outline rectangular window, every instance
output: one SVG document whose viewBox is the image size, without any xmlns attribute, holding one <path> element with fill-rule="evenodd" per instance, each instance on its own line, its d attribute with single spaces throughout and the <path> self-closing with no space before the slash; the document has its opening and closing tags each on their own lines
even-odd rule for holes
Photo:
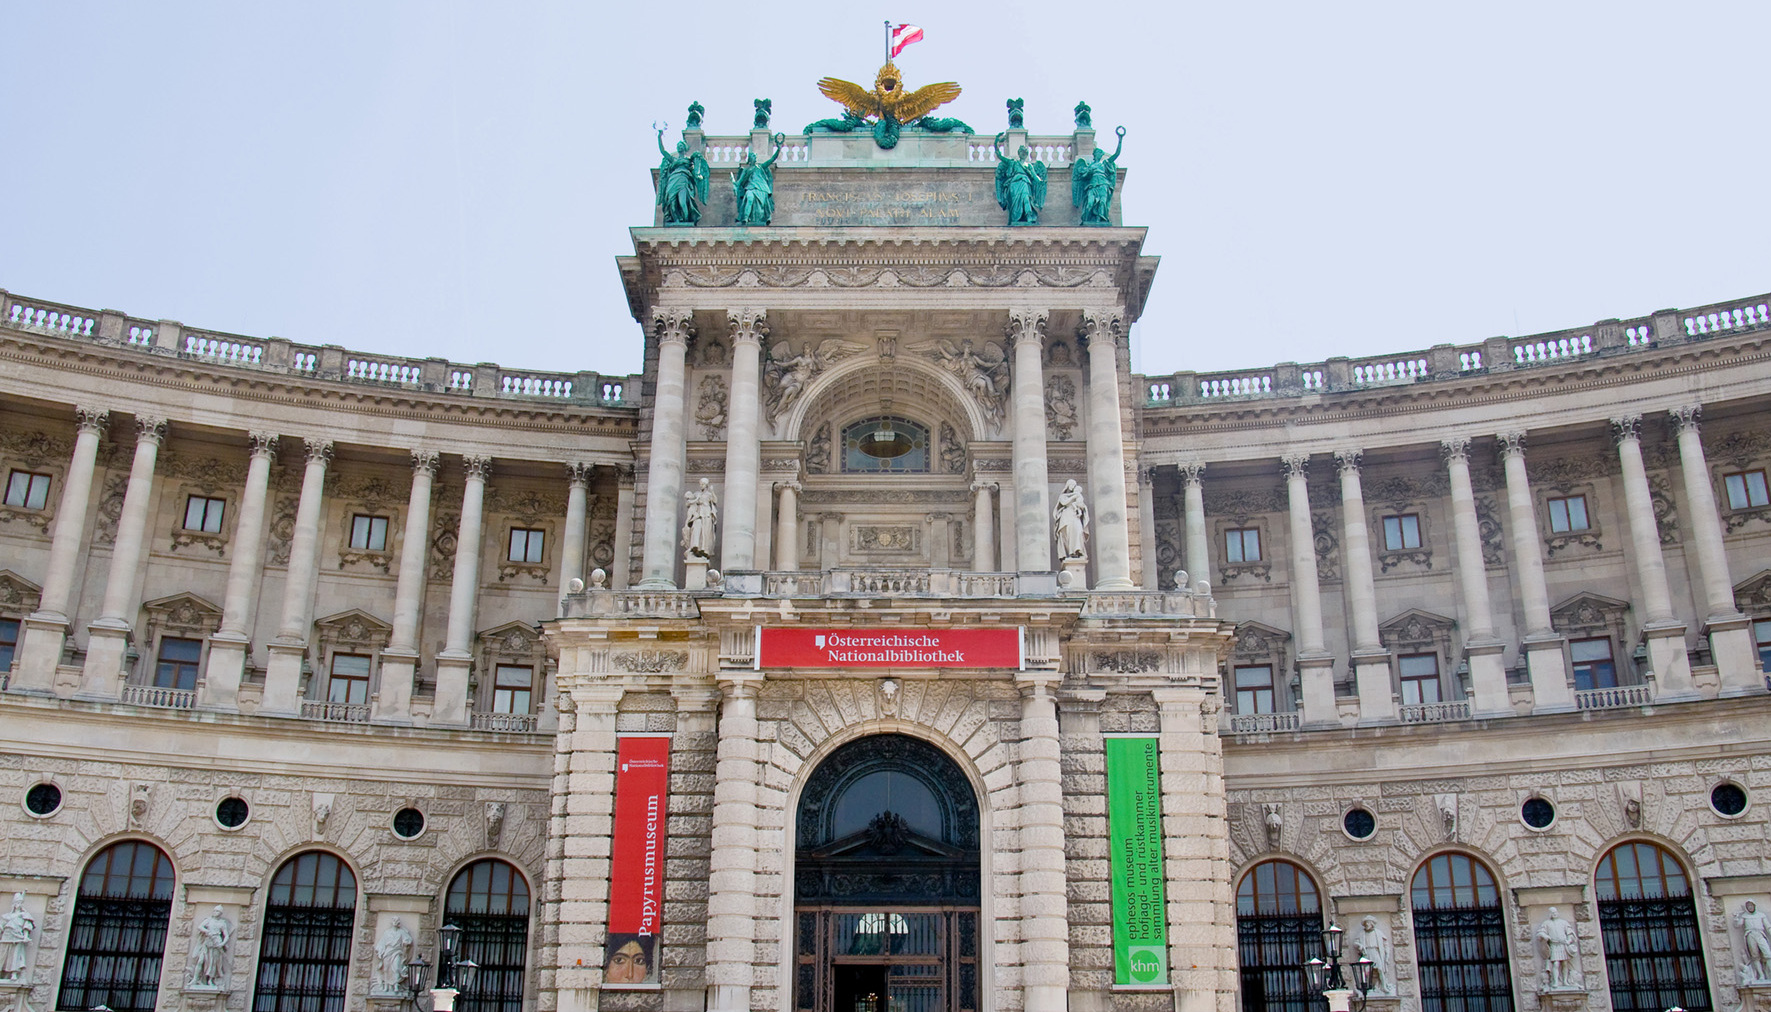
<svg viewBox="0 0 1771 1012">
<path fill-rule="evenodd" d="M 1275 713 L 1275 698 L 1271 665 L 1236 666 L 1234 672 L 1236 695 L 1236 714 Z"/>
<path fill-rule="evenodd" d="M 1756 620 L 1753 626 L 1754 633 L 1762 669 L 1771 671 L 1771 620 Z M 0 649 L 5 649 L 4 644 L 0 642 Z"/>
<path fill-rule="evenodd" d="M 1771 491 L 1768 491 L 1766 473 L 1763 469 L 1725 475 L 1724 480 L 1730 508 L 1735 509 L 1744 509 L 1771 505 Z"/>
<path fill-rule="evenodd" d="M 12 619 L 0 619 L 0 674 L 7 672 L 11 667 L 19 636 L 20 621 Z M 1765 625 L 1771 625 L 1771 623 L 1761 623 Z"/>
<path fill-rule="evenodd" d="M 508 560 L 521 563 L 542 563 L 544 559 L 544 531 L 537 529 L 513 528 L 510 536 Z"/>
<path fill-rule="evenodd" d="M 1437 654 L 1414 654 L 1400 656 L 1399 663 L 1402 703 L 1412 705 L 1438 703 L 1442 701 Z"/>
<path fill-rule="evenodd" d="M 349 654 L 333 654 L 327 700 L 336 703 L 367 703 L 368 694 L 371 658 L 367 655 Z"/>
<path fill-rule="evenodd" d="M 1230 564 L 1261 561 L 1260 532 L 1255 528 L 1228 529 L 1225 533 L 1225 562 Z"/>
<path fill-rule="evenodd" d="M 217 534 L 221 532 L 225 505 L 225 500 L 194 495 L 189 497 L 183 525 L 186 530 Z"/>
<path fill-rule="evenodd" d="M 1550 528 L 1553 533 L 1564 533 L 1591 529 L 1584 495 L 1576 495 L 1548 499 Z"/>
<path fill-rule="evenodd" d="M 351 530 L 350 545 L 352 549 L 372 551 L 385 551 L 389 518 L 381 516 L 357 514 L 353 517 Z"/>
<path fill-rule="evenodd" d="M 1572 641 L 1569 645 L 1577 690 L 1586 690 L 1615 687 L 1619 684 L 1613 658 L 1611 641 L 1608 637 Z"/>
<path fill-rule="evenodd" d="M 16 470 L 12 470 L 9 476 L 4 503 L 8 506 L 40 510 L 46 508 L 51 479 L 49 475 Z"/>
<path fill-rule="evenodd" d="M 527 666 L 497 665 L 495 673 L 493 712 L 503 714 L 529 714 L 532 709 L 533 668 Z"/>
<path fill-rule="evenodd" d="M 1383 518 L 1383 525 L 1386 549 L 1392 551 L 1421 548 L 1420 522 L 1417 514 L 1387 516 Z"/>
<path fill-rule="evenodd" d="M 202 647 L 202 640 L 166 636 L 161 638 L 155 673 L 154 685 L 158 687 L 185 690 L 195 690 Z"/>
</svg>

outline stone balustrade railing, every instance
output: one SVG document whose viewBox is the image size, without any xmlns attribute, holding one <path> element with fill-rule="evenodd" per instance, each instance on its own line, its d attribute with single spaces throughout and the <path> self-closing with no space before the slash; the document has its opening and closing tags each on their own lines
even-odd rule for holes
<svg viewBox="0 0 1771 1012">
<path fill-rule="evenodd" d="M 633 618 L 698 619 L 700 615 L 695 594 L 683 591 L 616 591 L 604 589 L 591 589 L 578 593 L 566 595 L 562 600 L 562 618 Z"/>
<path fill-rule="evenodd" d="M 701 151 L 712 169 L 734 168 L 744 161 L 750 151 L 750 135 L 700 135 Z M 1053 168 L 1068 166 L 1075 159 L 1076 135 L 1030 135 L 1025 138 L 1031 155 Z M 843 137 L 852 135 L 819 133 L 810 135 L 785 134 L 776 169 L 811 168 L 813 137 Z M 993 148 L 993 133 L 966 134 L 929 134 L 934 138 L 950 138 L 963 144 L 964 160 L 986 167 L 994 167 L 997 157 Z M 759 161 L 768 158 L 773 151 L 772 143 L 757 153 Z"/>
<path fill-rule="evenodd" d="M 1651 347 L 1705 340 L 1728 334 L 1771 328 L 1771 294 L 1686 310 L 1666 310 L 1641 319 L 1603 321 L 1588 327 L 1518 338 L 1500 337 L 1469 345 L 1440 344 L 1425 350 L 1359 358 L 1331 358 L 1319 363 L 1280 363 L 1271 367 L 1142 377 L 1147 407 L 1208 404 L 1228 400 L 1292 397 L 1452 379 L 1465 375 L 1554 366 L 1582 360 L 1630 353 Z"/>
<path fill-rule="evenodd" d="M 124 685 L 121 690 L 120 699 L 121 703 L 151 707 L 177 709 L 190 709 L 194 707 L 197 694 L 196 690 L 186 690 L 148 685 Z"/>
<path fill-rule="evenodd" d="M 1009 572 L 981 573 L 941 569 L 851 569 L 812 571 L 737 572 L 726 575 L 723 587 L 725 593 L 739 596 L 798 597 L 853 596 L 887 598 L 904 597 L 984 598 L 1016 597 L 1022 590 L 1022 574 Z"/>
<path fill-rule="evenodd" d="M 304 700 L 300 704 L 300 716 L 307 719 L 344 723 L 366 723 L 370 721 L 371 709 L 370 704 L 348 703 L 325 701 Z"/>
<path fill-rule="evenodd" d="M 1581 710 L 1590 710 L 1649 706 L 1653 701 L 1652 686 L 1643 684 L 1584 690 L 1576 690 L 1575 695 L 1576 709 Z"/>
<path fill-rule="evenodd" d="M 619 408 L 637 404 L 638 377 L 583 371 L 570 373 L 507 369 L 493 363 L 457 364 L 441 358 L 418 359 L 358 352 L 332 345 L 312 346 L 277 338 L 257 338 L 187 327 L 172 321 L 149 321 L 110 311 L 96 311 L 0 292 L 0 325 L 69 340 L 125 348 L 138 352 L 249 370 L 309 377 L 318 380 L 436 394 Z"/>
<path fill-rule="evenodd" d="M 1301 725 L 1301 714 L 1295 711 L 1280 713 L 1232 714 L 1229 719 L 1230 734 L 1249 734 L 1293 732 L 1299 730 Z"/>
<path fill-rule="evenodd" d="M 1399 708 L 1399 721 L 1404 724 L 1449 722 L 1467 720 L 1471 718 L 1471 703 L 1467 700 L 1461 701 L 1418 704 L 1405 704 Z"/>
<path fill-rule="evenodd" d="M 1192 591 L 1096 591 L 1088 594 L 1081 613 L 1086 618 L 1141 617 L 1149 616 L 1203 618 L 1215 617 L 1216 607 L 1215 600 L 1208 596 L 1201 597 Z"/>
<path fill-rule="evenodd" d="M 539 717 L 534 714 L 485 712 L 475 711 L 470 716 L 470 727 L 475 730 L 506 732 L 533 732 L 537 730 Z"/>
</svg>

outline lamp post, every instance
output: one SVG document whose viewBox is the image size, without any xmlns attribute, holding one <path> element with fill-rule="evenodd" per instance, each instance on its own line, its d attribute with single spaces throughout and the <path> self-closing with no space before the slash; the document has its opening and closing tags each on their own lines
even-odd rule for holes
<svg viewBox="0 0 1771 1012">
<path fill-rule="evenodd" d="M 406 964 L 404 984 L 408 993 L 408 999 L 411 1003 L 415 1012 L 417 1008 L 417 996 L 425 990 L 430 966 L 420 953 Z"/>
<path fill-rule="evenodd" d="M 438 929 L 439 947 L 437 986 L 431 989 L 433 1001 L 433 1012 L 454 1012 L 454 1002 L 461 992 L 471 992 L 477 976 L 478 965 L 471 960 L 458 957 L 462 928 L 452 924 L 446 924 Z"/>
<path fill-rule="evenodd" d="M 1354 978 L 1350 989 L 1341 972 L 1341 960 L 1344 931 L 1332 922 L 1321 933 L 1323 956 L 1312 958 L 1304 964 L 1309 990 L 1323 995 L 1329 1004 L 1330 1012 L 1364 1012 L 1371 983 L 1372 961 L 1364 956 L 1352 963 Z M 1357 1007 L 1353 1006 L 1353 997 L 1357 993 Z"/>
</svg>

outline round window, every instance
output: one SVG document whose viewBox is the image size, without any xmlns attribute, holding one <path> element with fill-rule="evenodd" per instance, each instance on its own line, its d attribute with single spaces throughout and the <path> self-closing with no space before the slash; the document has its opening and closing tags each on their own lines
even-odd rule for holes
<svg viewBox="0 0 1771 1012">
<path fill-rule="evenodd" d="M 1524 802 L 1521 808 L 1521 818 L 1528 827 L 1538 830 L 1547 829 L 1555 820 L 1556 812 L 1553 804 L 1545 798 L 1533 797 Z"/>
<path fill-rule="evenodd" d="M 228 797 L 218 803 L 215 812 L 215 821 L 225 829 L 237 829 L 245 824 L 249 816 L 250 810 L 246 801 L 238 797 Z"/>
<path fill-rule="evenodd" d="M 1734 817 L 1743 813 L 1747 807 L 1748 799 L 1746 792 L 1741 786 L 1731 782 L 1723 782 L 1714 787 L 1711 793 L 1711 805 L 1717 813 L 1726 817 Z"/>
<path fill-rule="evenodd" d="M 45 817 L 55 814 L 62 805 L 62 792 L 56 785 L 46 782 L 40 782 L 31 787 L 25 795 L 25 807 L 30 814 L 40 817 Z"/>
<path fill-rule="evenodd" d="M 1343 818 L 1343 827 L 1345 834 L 1356 840 L 1365 840 L 1370 838 L 1374 835 L 1376 826 L 1375 817 L 1370 811 L 1362 807 L 1356 807 L 1347 811 Z"/>
<path fill-rule="evenodd" d="M 400 809 L 394 816 L 392 826 L 394 834 L 403 839 L 412 839 L 418 837 L 423 831 L 425 827 L 425 819 L 423 813 L 415 808 L 408 807 Z"/>
</svg>

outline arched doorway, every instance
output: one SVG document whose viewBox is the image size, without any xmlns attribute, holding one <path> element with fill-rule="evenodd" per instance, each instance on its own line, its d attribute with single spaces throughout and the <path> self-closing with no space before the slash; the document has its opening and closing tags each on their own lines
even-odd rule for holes
<svg viewBox="0 0 1771 1012">
<path fill-rule="evenodd" d="M 976 795 L 962 771 L 948 756 L 930 744 L 905 735 L 887 734 L 863 738 L 838 748 L 809 776 L 798 806 L 795 878 L 795 1008 L 812 1012 L 966 1012 L 979 1006 L 980 815 Z"/>
<path fill-rule="evenodd" d="M 1615 1012 L 1633 1012 L 1679 1007 L 1697 1012 L 1711 1009 L 1702 946 L 1689 876 L 1674 855 L 1656 844 L 1638 841 L 1621 844 L 1605 854 L 1595 872 L 1595 890 L 1612 1005 Z"/>
<path fill-rule="evenodd" d="M 461 995 L 456 1002 L 457 1012 L 522 1012 L 529 926 L 530 894 L 525 877 L 507 861 L 487 857 L 469 864 L 456 875 L 447 894 L 444 922 L 462 928 L 461 955 L 479 965 L 474 993 Z"/>
<path fill-rule="evenodd" d="M 341 1012 L 346 1002 L 358 882 L 349 867 L 335 855 L 321 851 L 308 851 L 286 861 L 273 876 L 266 903 L 252 1012 Z"/>
<path fill-rule="evenodd" d="M 1305 961 L 1320 954 L 1323 923 L 1319 892 L 1309 872 L 1286 860 L 1267 860 L 1256 865 L 1244 874 L 1237 891 L 1237 925 L 1242 1008 L 1248 1012 L 1304 1012 L 1325 1005 L 1319 995 L 1309 992 L 1303 968 Z"/>
<path fill-rule="evenodd" d="M 115 843 L 96 854 L 80 879 L 56 1007 L 83 1011 L 103 1004 L 116 1012 L 150 1012 L 156 1005 L 175 881 L 173 866 L 166 854 L 151 843 L 131 840 Z"/>
<path fill-rule="evenodd" d="M 1452 852 L 1434 855 L 1417 869 L 1410 887 L 1417 962 L 1423 1012 L 1513 1012 L 1512 983 L 1500 894 L 1492 873 L 1482 864 L 1466 854 Z"/>
</svg>

